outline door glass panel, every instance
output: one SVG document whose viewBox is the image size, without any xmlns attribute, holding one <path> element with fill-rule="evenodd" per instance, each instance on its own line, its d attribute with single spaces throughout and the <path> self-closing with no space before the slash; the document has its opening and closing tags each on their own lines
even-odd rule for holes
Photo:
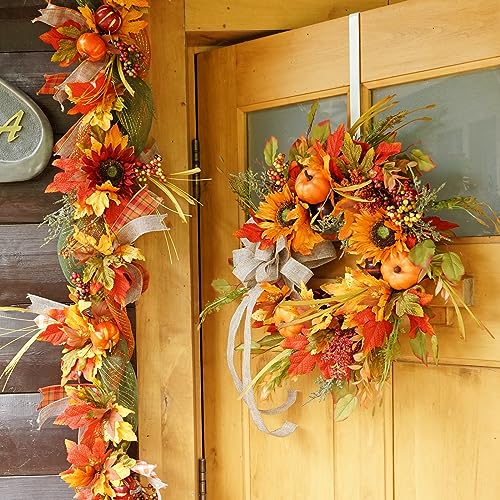
<svg viewBox="0 0 500 500">
<path fill-rule="evenodd" d="M 307 123 L 307 116 L 313 101 L 299 103 L 247 113 L 248 167 L 255 172 L 264 172 L 268 169 L 264 161 L 263 151 L 267 140 L 274 135 L 278 140 L 278 151 L 287 154 L 291 145 L 297 138 L 306 133 Z M 346 122 L 347 112 L 347 98 L 344 94 L 319 100 L 320 105 L 316 114 L 315 123 L 325 120 L 330 119 L 333 129 L 338 124 Z"/>
<path fill-rule="evenodd" d="M 487 203 L 496 211 L 500 210 L 500 68 L 480 71 L 378 89 L 373 92 L 373 103 L 390 94 L 395 94 L 399 104 L 392 110 L 409 109 L 436 103 L 436 108 L 423 112 L 432 118 L 432 122 L 417 122 L 404 127 L 398 134 L 398 139 L 403 145 L 418 148 L 431 155 L 438 167 L 425 177 L 435 188 L 446 182 L 438 198 L 443 199 L 457 195 L 474 196 Z M 454 211 L 447 213 L 443 212 L 443 217 L 460 224 L 457 234 L 463 236 L 470 236 L 494 234 L 494 230 L 483 227 L 462 211 Z"/>
</svg>

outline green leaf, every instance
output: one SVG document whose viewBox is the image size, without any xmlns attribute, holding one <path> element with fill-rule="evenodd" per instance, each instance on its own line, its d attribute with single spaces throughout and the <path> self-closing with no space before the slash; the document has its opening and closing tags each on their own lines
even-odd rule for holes
<svg viewBox="0 0 500 500">
<path fill-rule="evenodd" d="M 350 393 L 348 393 L 337 401 L 334 412 L 334 417 L 335 421 L 339 422 L 344 420 L 348 418 L 352 413 L 355 409 L 357 405 L 357 397 Z"/>
<path fill-rule="evenodd" d="M 330 123 L 329 119 L 321 122 L 312 128 L 310 135 L 311 144 L 318 140 L 323 146 L 331 132 Z"/>
<path fill-rule="evenodd" d="M 428 239 L 423 241 L 414 246 L 409 253 L 409 259 L 415 264 L 425 269 L 427 269 L 431 262 L 436 250 L 436 246 L 434 242 Z"/>
<path fill-rule="evenodd" d="M 443 253 L 442 268 L 445 275 L 450 281 L 457 282 L 461 279 L 465 271 L 463 264 L 458 254 L 453 252 Z"/>
<path fill-rule="evenodd" d="M 309 147 L 306 138 L 302 136 L 299 138 L 291 145 L 288 156 L 290 161 L 298 161 L 303 158 L 307 155 L 307 151 Z"/>
<path fill-rule="evenodd" d="M 317 100 L 312 104 L 307 117 L 307 131 L 306 135 L 308 136 L 312 128 L 313 122 L 319 106 L 319 101 Z"/>
<path fill-rule="evenodd" d="M 220 295 L 226 295 L 232 291 L 233 287 L 229 284 L 227 280 L 223 279 L 216 279 L 212 281 L 211 285 L 214 290 Z"/>
<path fill-rule="evenodd" d="M 412 293 L 402 293 L 396 302 L 396 315 L 401 317 L 407 314 L 420 317 L 424 317 L 424 312 L 421 305 L 419 303 L 419 297 Z"/>
<path fill-rule="evenodd" d="M 349 164 L 349 168 L 355 168 L 359 164 L 359 160 L 361 156 L 362 152 L 362 147 L 359 145 L 354 143 L 350 134 L 346 132 L 344 136 L 344 142 L 341 150 Z"/>
<path fill-rule="evenodd" d="M 432 335 L 431 338 L 431 344 L 432 352 L 435 364 L 437 365 L 439 360 L 439 346 L 438 339 L 437 335 Z"/>
<path fill-rule="evenodd" d="M 70 38 L 77 39 L 81 35 L 82 31 L 76 27 L 74 26 L 62 26 L 58 28 L 57 27 L 57 31 L 63 35 Z"/>
<path fill-rule="evenodd" d="M 264 156 L 265 162 L 268 166 L 272 166 L 277 154 L 278 150 L 278 141 L 275 136 L 271 136 L 266 143 L 264 150 Z"/>
<path fill-rule="evenodd" d="M 53 62 L 69 62 L 73 59 L 77 52 L 75 40 L 66 40 L 64 39 L 59 41 L 59 49 L 52 55 L 51 60 Z"/>
<path fill-rule="evenodd" d="M 428 354 L 426 342 L 426 336 L 421 330 L 417 329 L 417 333 L 415 337 L 409 341 L 411 347 L 413 352 L 417 358 L 421 360 L 427 366 L 427 356 Z"/>
<path fill-rule="evenodd" d="M 434 169 L 436 166 L 430 157 L 430 156 L 424 153 L 418 149 L 412 149 L 411 154 L 417 163 L 418 169 L 422 172 L 428 172 Z"/>
<path fill-rule="evenodd" d="M 368 173 L 373 166 L 373 164 L 375 152 L 373 148 L 370 148 L 366 153 L 361 163 L 360 168 L 361 172 L 366 173 Z"/>
</svg>

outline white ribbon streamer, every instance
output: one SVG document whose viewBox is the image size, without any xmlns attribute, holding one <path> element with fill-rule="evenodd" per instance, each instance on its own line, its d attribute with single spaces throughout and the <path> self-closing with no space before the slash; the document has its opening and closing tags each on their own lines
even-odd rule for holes
<svg viewBox="0 0 500 500">
<path fill-rule="evenodd" d="M 120 244 L 131 243 L 135 241 L 141 236 L 149 232 L 164 231 L 169 229 L 163 220 L 167 217 L 166 213 L 161 215 L 152 215 L 142 216 L 132 220 L 119 229 L 116 235 L 117 240 Z"/>
<path fill-rule="evenodd" d="M 50 309 L 65 309 L 67 306 L 58 302 L 38 296 L 30 294 L 28 294 L 27 297 L 30 301 L 31 305 L 27 307 L 27 310 L 31 311 L 37 314 L 41 314 L 46 315 Z"/>
<path fill-rule="evenodd" d="M 296 400 L 297 391 L 289 391 L 287 400 L 280 406 L 266 410 L 261 410 L 257 407 L 254 390 L 251 386 L 252 379 L 251 372 L 252 314 L 257 301 L 263 290 L 259 283 L 268 282 L 274 282 L 282 278 L 293 288 L 299 287 L 302 282 L 306 283 L 314 275 L 310 269 L 319 266 L 334 259 L 336 255 L 335 250 L 331 242 L 325 241 L 316 246 L 312 254 L 308 256 L 292 257 L 284 238 L 280 238 L 274 246 L 265 250 L 260 250 L 257 243 L 253 243 L 246 239 L 241 239 L 244 248 L 233 251 L 234 274 L 250 291 L 244 298 L 236 310 L 230 322 L 227 347 L 227 363 L 234 383 L 243 400 L 249 409 L 252 419 L 259 430 L 277 437 L 285 437 L 295 431 L 297 425 L 286 420 L 281 427 L 270 431 L 263 420 L 262 414 L 272 415 L 282 413 L 292 406 Z M 244 315 L 242 374 L 241 380 L 237 372 L 234 361 L 236 342 L 236 337 Z"/>
</svg>

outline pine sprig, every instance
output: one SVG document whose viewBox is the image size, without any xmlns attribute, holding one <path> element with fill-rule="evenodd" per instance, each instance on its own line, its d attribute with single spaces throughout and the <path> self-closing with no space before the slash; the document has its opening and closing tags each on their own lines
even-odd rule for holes
<svg viewBox="0 0 500 500">
<path fill-rule="evenodd" d="M 254 172 L 249 170 L 246 170 L 237 174 L 230 174 L 229 179 L 229 184 L 234 194 L 236 195 L 239 205 L 247 212 L 255 213 L 258 208 L 258 203 L 254 202 L 255 198 L 259 201 L 264 199 L 268 193 L 268 189 L 266 187 L 266 181 L 263 174 Z"/>
<path fill-rule="evenodd" d="M 63 196 L 62 199 L 56 202 L 62 205 L 59 209 L 45 216 L 40 226 L 46 225 L 48 229 L 48 234 L 45 239 L 43 245 L 47 244 L 53 240 L 59 238 L 60 234 L 74 223 L 74 215 L 75 209 L 71 202 L 70 198 L 67 196 Z"/>
</svg>

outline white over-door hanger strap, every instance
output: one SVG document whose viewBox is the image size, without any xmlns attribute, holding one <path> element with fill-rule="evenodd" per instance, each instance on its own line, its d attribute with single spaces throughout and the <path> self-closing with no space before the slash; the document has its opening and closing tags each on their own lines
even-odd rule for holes
<svg viewBox="0 0 500 500">
<path fill-rule="evenodd" d="M 360 72 L 360 12 L 349 15 L 349 84 L 350 118 L 350 123 L 351 125 L 357 121 L 361 114 L 361 97 L 360 93 L 361 89 Z"/>
</svg>

